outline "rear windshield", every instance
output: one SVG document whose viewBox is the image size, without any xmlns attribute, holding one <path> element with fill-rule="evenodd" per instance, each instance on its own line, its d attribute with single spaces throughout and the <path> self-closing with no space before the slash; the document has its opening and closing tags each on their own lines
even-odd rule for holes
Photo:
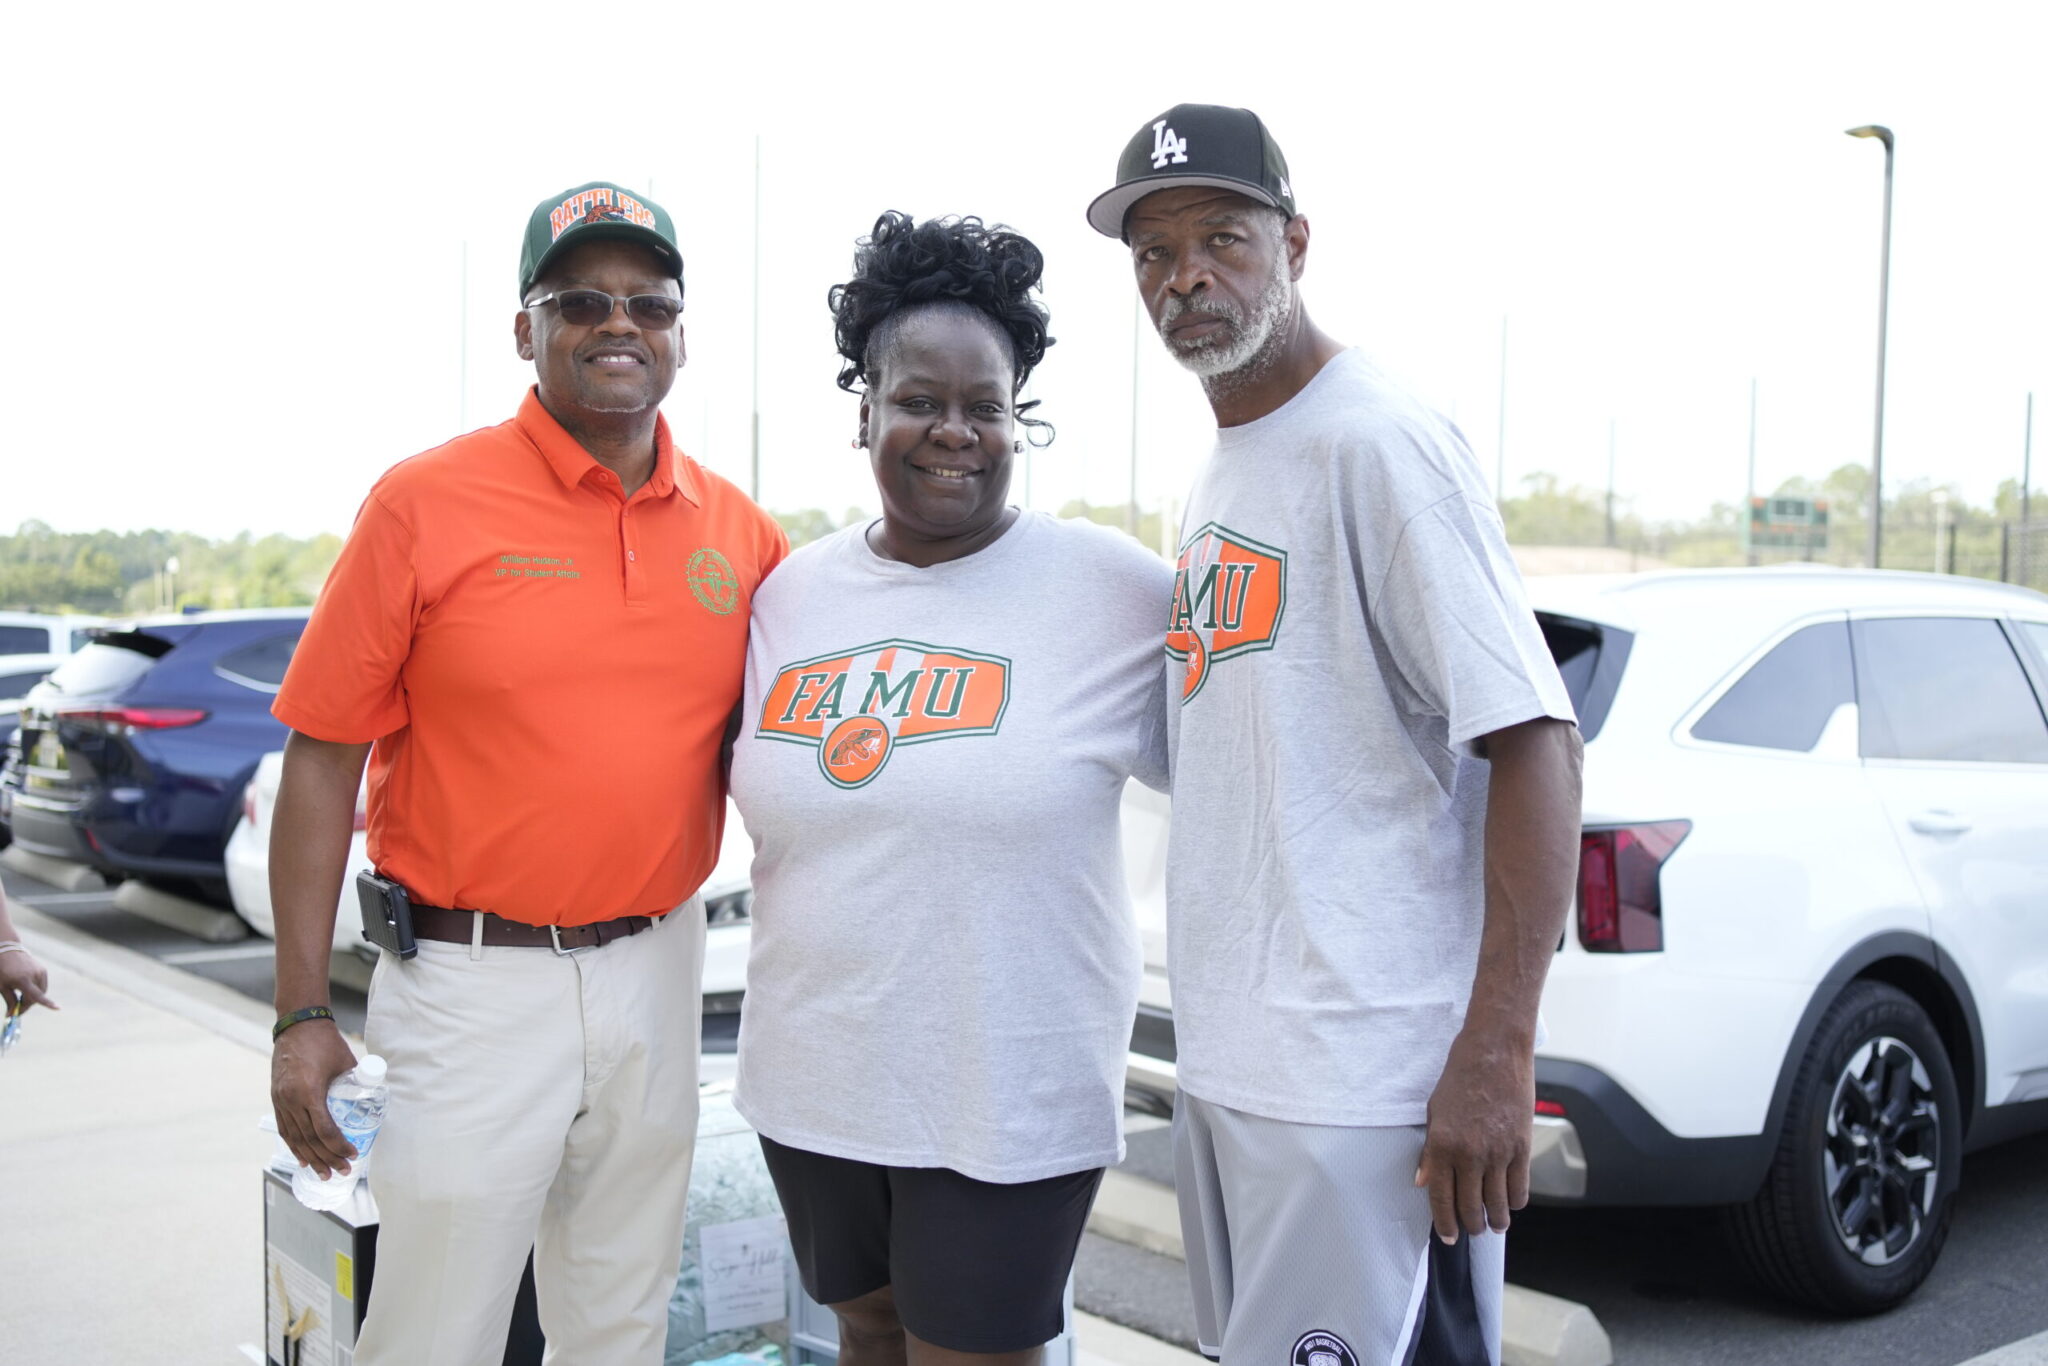
<svg viewBox="0 0 2048 1366">
<path fill-rule="evenodd" d="M 124 688 L 144 675 L 156 660 L 172 648 L 172 643 L 143 631 L 106 633 L 60 664 L 46 682 L 68 696 L 104 695 Z"/>
<path fill-rule="evenodd" d="M 1578 717 L 1582 736 L 1589 742 L 1598 735 L 1614 699 L 1632 641 L 1631 633 L 1592 622 L 1538 611 L 1536 617 Z"/>
</svg>

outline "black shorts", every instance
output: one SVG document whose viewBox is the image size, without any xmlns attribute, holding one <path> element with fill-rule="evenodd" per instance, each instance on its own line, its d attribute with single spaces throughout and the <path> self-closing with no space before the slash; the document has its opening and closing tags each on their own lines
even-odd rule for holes
<svg viewBox="0 0 2048 1366">
<path fill-rule="evenodd" d="M 1063 1331 L 1063 1294 L 1090 1207 L 1102 1176 L 1101 1168 L 1016 1184 L 987 1183 L 946 1168 L 888 1167 L 789 1147 L 762 1136 L 761 1147 L 784 1210 L 802 1284 L 811 1298 L 829 1307 L 890 1286 L 903 1327 L 923 1341 L 953 1351 L 983 1353 L 1021 1351 L 1050 1342 Z"/>
</svg>

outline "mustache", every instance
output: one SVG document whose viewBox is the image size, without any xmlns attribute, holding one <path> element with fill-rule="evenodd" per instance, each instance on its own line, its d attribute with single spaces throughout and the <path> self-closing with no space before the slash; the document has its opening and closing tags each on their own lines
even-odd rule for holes
<svg viewBox="0 0 2048 1366">
<path fill-rule="evenodd" d="M 1247 320 L 1245 313 L 1229 301 L 1220 298 L 1196 300 L 1188 296 L 1171 296 L 1163 309 L 1157 325 L 1162 332 L 1170 328 L 1187 315 L 1197 313 L 1218 319 L 1241 328 Z"/>
</svg>

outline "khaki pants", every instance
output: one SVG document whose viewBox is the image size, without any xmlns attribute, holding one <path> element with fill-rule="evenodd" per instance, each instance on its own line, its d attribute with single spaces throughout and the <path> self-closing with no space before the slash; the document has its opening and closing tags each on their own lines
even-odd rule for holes
<svg viewBox="0 0 2048 1366">
<path fill-rule="evenodd" d="M 482 947 L 423 941 L 413 961 L 383 954 L 371 984 L 365 1042 L 388 1061 L 392 1097 L 368 1176 L 382 1218 L 372 1294 L 354 1361 L 360 1366 L 499 1366 L 517 1285 L 531 1246 L 548 1361 L 587 1366 L 659 1366 L 680 1256 L 696 1118 L 704 911 L 694 897 L 654 929 L 568 956 L 532 947 Z"/>
</svg>

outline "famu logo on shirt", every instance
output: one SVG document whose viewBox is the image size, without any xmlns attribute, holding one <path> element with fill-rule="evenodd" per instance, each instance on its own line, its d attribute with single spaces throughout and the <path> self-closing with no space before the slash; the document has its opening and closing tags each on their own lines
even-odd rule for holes
<svg viewBox="0 0 2048 1366">
<path fill-rule="evenodd" d="M 1170 656 L 1186 661 L 1181 693 L 1183 705 L 1199 692 L 1214 665 L 1233 656 L 1273 648 L 1285 607 L 1286 553 L 1212 522 L 1205 524 L 1184 543 L 1178 557 L 1165 649 Z"/>
<path fill-rule="evenodd" d="M 827 780 L 840 788 L 857 788 L 875 779 L 899 746 L 998 732 L 1009 698 L 1010 661 L 1003 657 L 895 638 L 783 666 L 764 697 L 756 737 L 817 747 L 819 767 Z"/>
</svg>

